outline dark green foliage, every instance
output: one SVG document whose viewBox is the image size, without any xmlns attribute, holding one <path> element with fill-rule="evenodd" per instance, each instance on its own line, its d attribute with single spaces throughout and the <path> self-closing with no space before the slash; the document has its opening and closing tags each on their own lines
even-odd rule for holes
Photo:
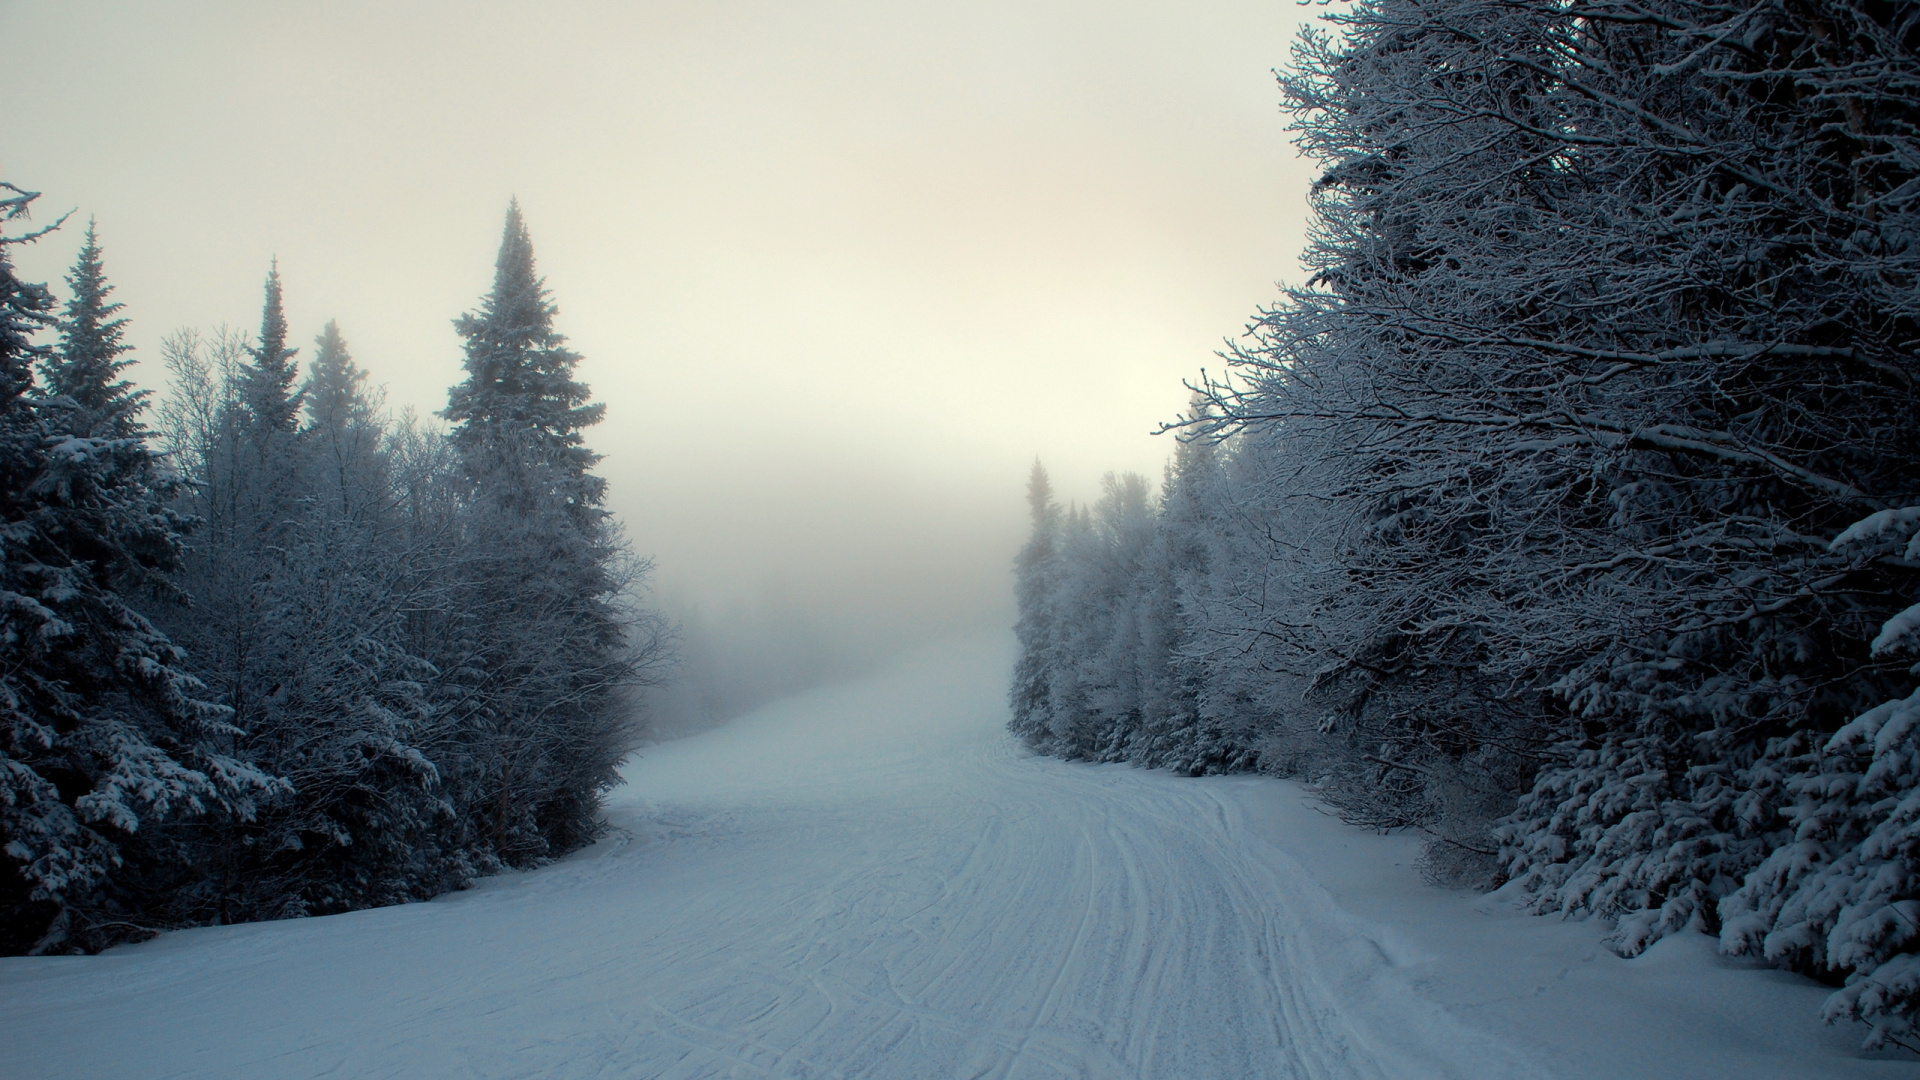
<svg viewBox="0 0 1920 1080">
<path fill-rule="evenodd" d="M 604 416 L 574 372 L 578 359 L 552 325 L 555 309 L 535 269 L 530 238 L 517 202 L 508 211 L 493 286 L 478 310 L 455 322 L 465 341 L 467 379 L 453 388 L 444 414 L 470 486 L 469 548 L 474 562 L 463 607 L 472 614 L 460 640 L 459 675 L 470 750 L 460 777 L 476 833 L 488 836 L 495 856 L 512 864 L 573 850 L 597 834 L 597 806 L 632 738 L 620 690 L 635 678 L 637 658 L 628 648 L 628 615 L 615 605 L 623 552 L 602 503 L 606 484 L 589 471 L 599 458 L 584 445 L 583 430 Z"/>
<path fill-rule="evenodd" d="M 122 340 L 126 320 L 118 316 L 124 305 L 108 300 L 114 287 L 107 281 L 95 225 L 89 221 L 84 243 L 67 280 L 71 292 L 59 324 L 60 339 L 57 348 L 42 364 L 46 395 L 50 400 L 69 399 L 77 408 L 71 419 L 73 433 L 88 436 L 134 437 L 146 433 L 139 417 L 151 392 L 136 388 L 122 375 L 132 361 L 124 355 L 130 350 Z"/>
<path fill-rule="evenodd" d="M 491 493 L 497 499 L 518 500 L 522 509 L 544 512 L 547 496 L 558 496 L 581 527 L 599 520 L 605 481 L 588 472 L 600 458 L 585 446 L 583 431 L 603 419 L 604 405 L 588 403 L 590 390 L 572 377 L 580 356 L 567 349 L 552 321 L 557 311 L 535 269 L 531 240 L 516 200 L 509 205 L 493 286 L 477 311 L 461 316 L 454 325 L 465 341 L 466 380 L 452 388 L 443 416 L 454 424 L 451 438 L 476 476 L 487 475 L 490 484 L 504 471 L 512 488 Z"/>
<path fill-rule="evenodd" d="M 284 312 L 281 282 L 276 260 L 266 281 L 259 337 L 253 349 L 251 363 L 245 366 L 240 398 L 259 439 L 290 434 L 298 428 L 302 393 L 297 388 L 298 370 L 293 358 L 299 350 L 286 347 L 289 333 Z"/>
</svg>

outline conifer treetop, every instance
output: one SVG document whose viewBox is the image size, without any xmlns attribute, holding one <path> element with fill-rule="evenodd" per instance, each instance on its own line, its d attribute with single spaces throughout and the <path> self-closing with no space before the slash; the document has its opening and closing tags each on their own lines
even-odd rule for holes
<svg viewBox="0 0 1920 1080">
<path fill-rule="evenodd" d="M 286 347 L 288 328 L 284 312 L 281 282 L 275 258 L 266 281 L 261 326 L 258 342 L 252 351 L 253 361 L 245 367 L 245 403 L 254 423 L 262 431 L 290 433 L 297 428 L 302 396 L 296 385 L 298 370 L 292 359 L 298 350 Z"/>
<path fill-rule="evenodd" d="M 316 349 L 302 393 L 310 425 L 321 429 L 338 429 L 366 416 L 370 408 L 364 389 L 368 374 L 355 363 L 335 320 L 329 320 L 315 340 Z"/>
<path fill-rule="evenodd" d="M 1032 519 L 1037 526 L 1051 522 L 1057 515 L 1057 509 L 1053 499 L 1053 491 L 1048 474 L 1040 460 L 1036 458 L 1030 471 L 1027 493 L 1027 498 Z"/>
<path fill-rule="evenodd" d="M 60 224 L 55 223 L 35 231 L 17 235 L 0 234 L 0 409 L 12 409 L 32 386 L 32 361 L 47 354 L 48 348 L 32 341 L 32 334 L 52 322 L 53 298 L 43 285 L 21 281 L 13 272 L 9 250 L 11 246 L 31 241 Z M 29 217 L 31 204 L 40 195 L 0 180 L 0 223 L 18 222 Z"/>
<path fill-rule="evenodd" d="M 59 347 L 41 360 L 48 397 L 69 399 L 79 411 L 72 419 L 77 433 L 107 437 L 133 437 L 145 433 L 139 418 L 149 391 L 135 389 L 130 381 L 119 376 L 133 361 L 121 357 L 131 349 L 124 342 L 125 317 L 117 317 L 124 305 L 109 299 L 114 287 L 107 279 L 95 223 L 90 218 L 81 249 L 66 280 L 72 291 L 59 324 Z"/>
<path fill-rule="evenodd" d="M 477 310 L 455 320 L 455 329 L 464 339 L 466 379 L 451 389 L 444 417 L 454 423 L 453 440 L 470 461 L 510 446 L 579 479 L 600 459 L 584 446 L 581 431 L 603 419 L 604 405 L 589 404 L 590 388 L 572 377 L 580 356 L 565 347 L 566 338 L 552 327 L 557 310 L 536 270 L 531 239 L 516 199 L 508 207 L 493 287 Z M 593 491 L 572 496 L 589 503 L 598 501 L 598 484 Z"/>
</svg>

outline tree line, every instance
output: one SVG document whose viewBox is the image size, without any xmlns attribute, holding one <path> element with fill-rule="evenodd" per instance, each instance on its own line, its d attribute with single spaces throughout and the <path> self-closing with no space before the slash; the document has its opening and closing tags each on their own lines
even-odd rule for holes
<svg viewBox="0 0 1920 1080">
<path fill-rule="evenodd" d="M 1680 930 L 1716 933 L 1725 953 L 1759 957 L 1834 985 L 1824 1016 L 1866 1021 L 1869 1045 L 1920 1046 L 1920 452 L 1920 8 L 1858 0 L 1766 0 L 1754 5 L 1631 0 L 1512 5 L 1498 0 L 1360 0 L 1302 39 L 1280 83 L 1302 148 L 1320 162 L 1305 285 L 1287 290 L 1225 354 L 1227 371 L 1200 379 L 1159 495 L 1139 476 L 1110 476 L 1092 507 L 1060 507 L 1038 465 L 1029 488 L 1034 533 L 1016 561 L 1020 622 L 1011 729 L 1042 753 L 1204 772 L 1256 769 L 1307 779 L 1350 822 L 1423 831 L 1431 878 L 1484 889 L 1513 881 L 1535 911 L 1606 916 L 1624 956 Z"/>
<path fill-rule="evenodd" d="M 443 426 L 389 411 L 332 321 L 318 335 L 303 373 L 292 346 L 277 265 L 268 275 L 258 333 L 177 331 L 161 346 L 170 386 L 160 401 L 127 378 L 132 359 L 98 236 L 90 223 L 61 303 L 50 288 L 18 279 L 10 251 L 61 226 L 26 227 L 34 193 L 0 181 L 0 335 L 0 853 L 0 952 L 87 952 L 170 928 L 334 912 L 427 898 L 504 867 L 526 866 L 581 847 L 596 835 L 598 805 L 635 738 L 633 688 L 651 682 L 666 657 L 667 628 L 635 598 L 649 567 L 625 547 L 582 432 L 602 418 L 560 333 L 518 204 L 509 207 L 491 291 L 457 323 L 467 377 L 451 390 Z"/>
</svg>

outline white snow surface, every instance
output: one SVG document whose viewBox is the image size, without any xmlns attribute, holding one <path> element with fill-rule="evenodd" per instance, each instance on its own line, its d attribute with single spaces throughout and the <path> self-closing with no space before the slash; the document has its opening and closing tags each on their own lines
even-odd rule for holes
<svg viewBox="0 0 1920 1080">
<path fill-rule="evenodd" d="M 432 902 L 323 918 L 184 931 L 96 956 L 0 960 L 0 1076 L 21 1079 L 353 1077 L 1183 1078 L 1914 1077 L 1913 1059 L 1856 1054 L 1859 1031 L 1821 1028 L 1816 1016 L 1826 989 L 1782 973 L 1718 958 L 1708 937 L 1683 934 L 1628 962 L 1601 948 L 1602 925 L 1517 915 L 1503 899 L 1427 888 L 1412 867 L 1415 838 L 1366 835 L 1327 818 L 1299 785 L 1263 777 L 1198 778 L 1034 758 L 1003 733 L 1011 641 L 1001 634 L 924 652 L 881 676 L 788 699 L 717 730 L 645 751 L 611 802 L 611 837 L 577 856 Z"/>
</svg>

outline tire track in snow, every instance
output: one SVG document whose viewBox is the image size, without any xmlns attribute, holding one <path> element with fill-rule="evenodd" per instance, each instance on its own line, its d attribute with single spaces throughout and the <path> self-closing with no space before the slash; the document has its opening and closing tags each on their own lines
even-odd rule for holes
<svg viewBox="0 0 1920 1080">
<path fill-rule="evenodd" d="M 1085 902 L 1070 943 L 1056 968 L 1040 1001 L 1035 1008 L 1031 1019 L 1012 1052 L 993 1074 L 999 1080 L 1010 1080 L 1038 1030 L 1049 1020 L 1056 1007 L 1061 987 L 1079 956 L 1089 928 L 1095 917 L 1099 863 L 1089 840 L 1090 834 L 1083 823 L 1080 831 L 1083 843 L 1077 855 L 1085 865 Z"/>
</svg>

